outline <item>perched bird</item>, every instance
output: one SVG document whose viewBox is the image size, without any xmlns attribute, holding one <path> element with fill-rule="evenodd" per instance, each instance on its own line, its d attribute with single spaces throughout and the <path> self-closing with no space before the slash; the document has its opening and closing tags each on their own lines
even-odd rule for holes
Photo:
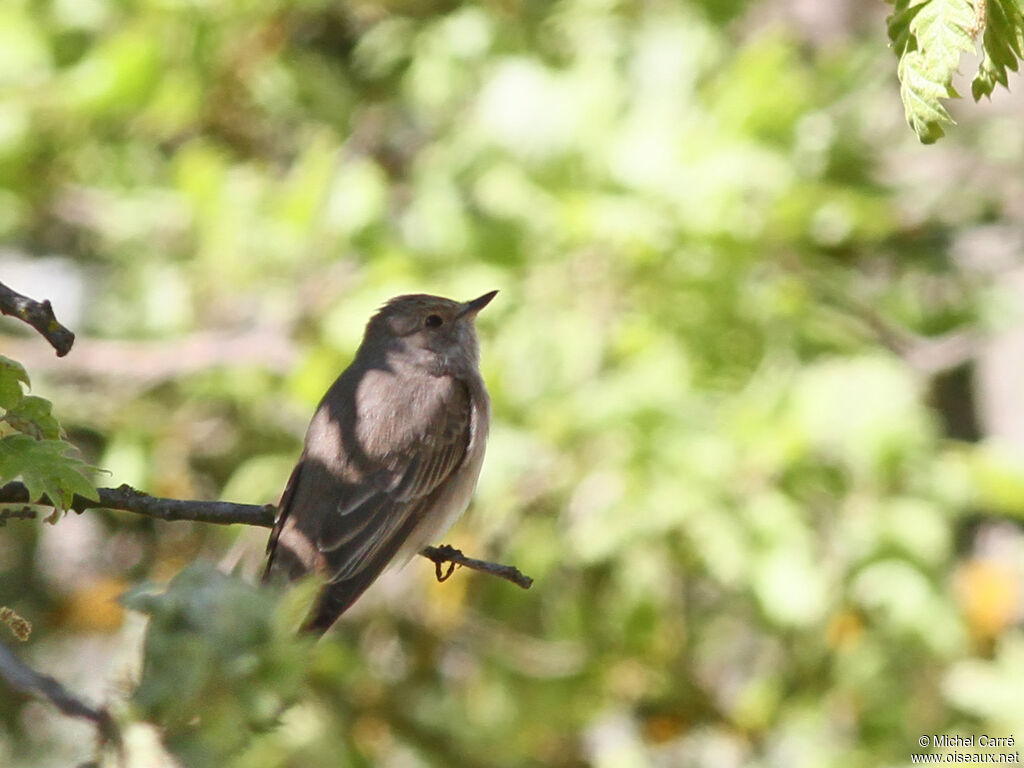
<svg viewBox="0 0 1024 768">
<path fill-rule="evenodd" d="M 429 295 L 406 295 L 391 299 L 369 321 L 354 360 L 325 394 L 307 430 L 303 452 L 283 494 L 270 540 L 264 581 L 282 579 L 293 580 L 313 572 L 325 581 L 304 629 L 322 634 L 359 597 L 391 562 L 404 562 L 443 535 L 468 506 L 482 466 L 490 416 L 489 397 L 479 371 L 479 348 L 474 324 L 476 316 L 497 294 L 495 290 L 464 303 Z"/>
</svg>

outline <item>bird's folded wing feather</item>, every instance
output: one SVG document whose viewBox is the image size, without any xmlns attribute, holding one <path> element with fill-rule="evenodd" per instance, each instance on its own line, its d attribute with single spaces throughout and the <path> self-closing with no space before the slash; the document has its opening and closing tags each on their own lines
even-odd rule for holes
<svg viewBox="0 0 1024 768">
<path fill-rule="evenodd" d="M 465 386 L 455 381 L 449 397 L 444 398 L 422 433 L 381 458 L 381 466 L 356 494 L 345 500 L 324 523 L 317 542 L 318 549 L 326 556 L 331 583 L 338 583 L 354 577 L 366 568 L 381 570 L 393 556 L 410 531 L 429 510 L 436 490 L 458 467 L 464 458 L 470 438 L 471 402 Z M 376 562 L 383 553 L 384 563 Z"/>
<path fill-rule="evenodd" d="M 375 467 L 358 483 L 345 483 L 333 477 L 322 464 L 305 457 L 294 472 L 282 498 L 278 519 L 271 542 L 271 564 L 280 529 L 292 526 L 309 538 L 323 576 L 327 581 L 318 606 L 306 627 L 323 631 L 376 580 L 435 502 L 443 482 L 455 472 L 464 459 L 471 438 L 472 404 L 466 385 L 452 379 L 452 389 L 441 398 L 424 428 L 384 455 L 370 458 Z"/>
</svg>

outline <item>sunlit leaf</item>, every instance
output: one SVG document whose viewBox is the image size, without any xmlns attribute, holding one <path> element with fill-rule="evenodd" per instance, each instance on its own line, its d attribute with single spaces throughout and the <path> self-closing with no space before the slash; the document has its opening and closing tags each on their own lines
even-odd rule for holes
<svg viewBox="0 0 1024 768">
<path fill-rule="evenodd" d="M 974 51 L 977 20 L 972 0 L 898 0 L 894 5 L 894 13 L 889 18 L 889 33 L 900 58 L 898 72 L 907 121 L 923 143 L 931 143 L 944 136 L 944 127 L 954 123 L 941 100 L 958 96 L 951 83 L 962 54 Z"/>
<path fill-rule="evenodd" d="M 984 33 L 982 40 L 983 58 L 979 66 L 978 72 L 972 82 L 972 94 L 975 100 L 991 95 L 997 83 L 1009 89 L 1007 70 L 1018 72 L 1019 61 L 1024 55 L 1024 7 L 1019 0 L 984 0 Z"/>
</svg>

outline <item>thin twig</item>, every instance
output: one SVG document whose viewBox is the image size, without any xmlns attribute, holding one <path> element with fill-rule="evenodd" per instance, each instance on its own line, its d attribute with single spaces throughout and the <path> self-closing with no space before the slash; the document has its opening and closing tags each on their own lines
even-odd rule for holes
<svg viewBox="0 0 1024 768">
<path fill-rule="evenodd" d="M 66 715 L 90 720 L 96 725 L 102 742 L 118 744 L 120 740 L 118 729 L 113 719 L 105 709 L 92 706 L 66 689 L 63 685 L 53 678 L 36 671 L 19 659 L 4 643 L 0 642 L 0 675 L 14 688 L 23 692 L 36 695 L 50 702 Z"/>
<path fill-rule="evenodd" d="M 57 321 L 49 300 L 37 301 L 18 293 L 0 282 L 0 313 L 16 317 L 36 329 L 53 347 L 59 357 L 68 354 L 73 344 L 76 335 Z"/>
<path fill-rule="evenodd" d="M 532 587 L 533 579 L 523 574 L 514 566 L 499 564 L 468 557 L 459 550 L 449 545 L 444 545 L 440 547 L 426 547 L 419 553 L 435 563 L 438 581 L 445 581 L 451 574 L 456 565 L 487 573 L 509 581 L 525 589 Z M 441 566 L 444 562 L 452 564 L 445 575 L 441 573 Z"/>
<path fill-rule="evenodd" d="M 74 496 L 69 508 L 78 512 L 96 508 L 106 508 L 132 512 L 167 521 L 181 521 L 185 520 L 226 525 L 239 524 L 272 528 L 277 510 L 273 505 L 255 505 L 218 501 L 177 500 L 150 496 L 125 485 L 116 488 L 98 488 L 99 502 L 78 495 Z M 435 563 L 439 580 L 443 581 L 449 577 L 456 566 L 462 566 L 507 580 L 525 589 L 530 588 L 533 580 L 514 567 L 468 557 L 453 547 L 447 545 L 440 547 L 427 547 L 420 554 Z M 12 482 L 0 487 L 0 504 L 16 504 L 35 503 L 51 505 L 49 498 L 30 499 L 27 488 L 20 482 Z M 446 575 L 441 573 L 441 566 L 444 562 L 451 564 Z"/>
</svg>

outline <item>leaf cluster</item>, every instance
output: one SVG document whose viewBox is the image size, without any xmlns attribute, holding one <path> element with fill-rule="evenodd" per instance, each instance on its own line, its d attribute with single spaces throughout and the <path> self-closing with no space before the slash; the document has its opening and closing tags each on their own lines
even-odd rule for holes
<svg viewBox="0 0 1024 768">
<path fill-rule="evenodd" d="M 1008 88 L 1008 70 L 1016 72 L 1024 52 L 1024 7 L 1019 0 L 890 0 L 895 7 L 888 20 L 889 36 L 899 60 L 898 72 L 907 121 L 924 144 L 932 143 L 944 135 L 945 127 L 954 123 L 942 100 L 960 96 L 952 85 L 962 54 L 974 52 L 980 38 L 983 56 L 970 86 L 974 100 L 991 95 L 997 83 Z"/>
<path fill-rule="evenodd" d="M 44 398 L 25 394 L 22 385 L 30 386 L 29 377 L 22 364 L 0 355 L 0 435 L 0 484 L 20 478 L 25 484 L 33 501 L 46 496 L 60 510 L 68 510 L 75 494 L 98 501 L 96 489 L 89 477 L 90 466 L 73 454 L 74 446 L 68 442 L 57 420 L 52 413 L 52 404 Z"/>
</svg>

